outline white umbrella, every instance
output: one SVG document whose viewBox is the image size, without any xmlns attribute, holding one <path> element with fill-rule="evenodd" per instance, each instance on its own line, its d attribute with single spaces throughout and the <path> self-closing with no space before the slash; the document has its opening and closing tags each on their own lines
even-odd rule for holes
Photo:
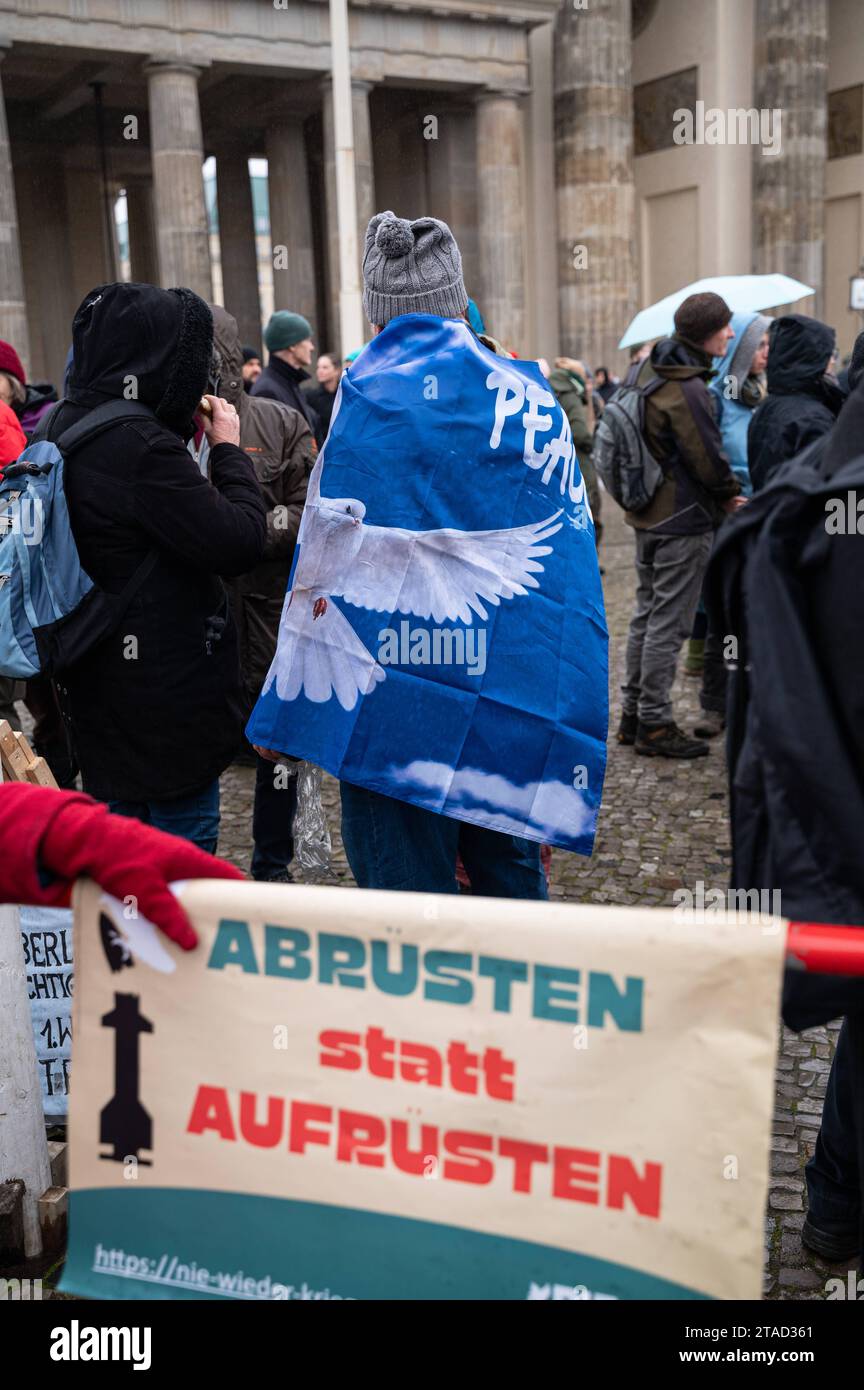
<svg viewBox="0 0 864 1390">
<path fill-rule="evenodd" d="M 666 336 L 674 332 L 674 313 L 684 299 L 693 294 L 711 291 L 721 296 L 733 312 L 755 312 L 768 308 L 792 303 L 814 293 L 814 289 L 783 274 L 718 276 L 705 278 L 667 296 L 651 306 L 637 313 L 618 345 L 620 349 Z"/>
</svg>

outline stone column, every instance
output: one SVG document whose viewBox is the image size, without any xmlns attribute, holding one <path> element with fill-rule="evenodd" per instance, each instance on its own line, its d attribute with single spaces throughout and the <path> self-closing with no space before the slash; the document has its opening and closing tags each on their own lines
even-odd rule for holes
<svg viewBox="0 0 864 1390">
<path fill-rule="evenodd" d="M 23 361 L 26 371 L 30 368 L 30 346 L 19 235 L 17 210 L 4 97 L 0 85 L 0 338 L 11 343 Z M 9 42 L 0 40 L 0 62 L 5 54 Z"/>
<path fill-rule="evenodd" d="M 234 142 L 219 146 L 216 154 L 217 200 L 223 295 L 223 305 L 237 320 L 242 342 L 258 345 L 261 337 L 261 312 L 259 295 L 257 251 L 251 183 L 249 174 L 247 149 L 239 143 Z"/>
<path fill-rule="evenodd" d="M 357 237 L 359 260 L 362 267 L 366 227 L 376 211 L 375 198 L 369 95 L 372 89 L 372 83 L 352 79 L 352 101 L 357 207 Z M 336 200 L 335 159 L 332 94 L 332 85 L 328 77 L 322 81 L 327 229 L 327 290 L 332 323 L 337 336 L 339 326 L 339 257 Z M 337 351 L 350 352 L 362 344 L 340 344 Z"/>
<path fill-rule="evenodd" d="M 66 227 L 71 265 L 71 277 L 77 304 L 95 285 L 113 281 L 117 278 L 116 238 L 113 215 L 113 198 L 109 190 L 108 199 L 111 209 L 111 222 L 109 226 L 106 210 L 106 191 L 98 161 L 98 154 L 94 149 L 74 148 L 67 154 L 65 162 L 66 208 Z"/>
<path fill-rule="evenodd" d="M 819 316 L 822 311 L 825 175 L 827 152 L 827 62 L 828 0 L 756 0 L 754 106 L 761 111 L 780 112 L 780 154 L 765 155 L 757 145 L 753 155 L 754 272 L 784 272 L 817 288 L 817 295 L 802 302 L 806 312 Z M 772 132 L 778 117 L 772 114 Z"/>
<path fill-rule="evenodd" d="M 477 302 L 489 334 L 521 356 L 524 351 L 525 314 L 524 309 L 524 223 L 526 192 L 523 174 L 523 125 L 521 99 L 518 94 L 489 91 L 478 97 L 476 121 L 477 169 L 477 217 L 480 282 Z"/>
<path fill-rule="evenodd" d="M 149 82 L 149 105 L 155 212 L 160 280 L 163 287 L 187 286 L 210 302 L 212 298 L 212 278 L 202 168 L 204 158 L 197 82 L 199 67 L 179 60 L 154 60 L 145 67 Z"/>
<path fill-rule="evenodd" d="M 631 63 L 631 0 L 593 0 L 587 10 L 563 6 L 557 17 L 554 51 L 554 111 L 558 238 L 558 270 L 561 346 L 566 355 L 585 357 L 592 367 L 600 363 L 614 369 L 627 361 L 616 347 L 636 309 L 638 280 L 635 247 L 635 201 L 633 163 L 633 109 Z"/>
<path fill-rule="evenodd" d="M 312 238 L 309 179 L 305 136 L 302 116 L 283 116 L 268 126 L 266 141 L 270 222 L 273 259 L 274 306 L 276 310 L 289 310 L 301 313 L 320 333 L 320 325 L 314 325 L 317 311 L 314 254 Z"/>
<path fill-rule="evenodd" d="M 130 178 L 125 181 L 131 275 L 134 282 L 158 285 L 159 281 L 154 218 L 152 180 Z"/>
</svg>

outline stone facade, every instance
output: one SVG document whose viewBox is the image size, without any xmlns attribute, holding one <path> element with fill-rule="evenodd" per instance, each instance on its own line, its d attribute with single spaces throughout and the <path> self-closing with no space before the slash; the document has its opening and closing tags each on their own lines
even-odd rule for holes
<svg viewBox="0 0 864 1390">
<path fill-rule="evenodd" d="M 349 6 L 358 235 L 374 209 L 444 217 L 460 240 L 467 284 L 494 335 L 525 356 L 576 353 L 621 369 L 616 343 L 635 309 L 701 275 L 786 269 L 818 290 L 799 306 L 835 322 L 845 352 L 861 324 L 846 308 L 847 285 L 864 252 L 864 107 L 858 0 L 500 0 L 359 0 Z M 32 377 L 60 381 L 74 308 L 92 285 L 120 273 L 109 208 L 121 189 L 127 193 L 131 275 L 165 284 L 183 282 L 211 296 L 213 275 L 201 177 L 202 160 L 216 156 L 221 291 L 247 338 L 259 342 L 262 294 L 246 168 L 249 156 L 269 161 L 272 303 L 307 315 L 322 346 L 351 350 L 337 341 L 339 280 L 328 11 L 318 0 L 233 0 L 231 6 L 196 0 L 170 6 L 165 0 L 0 0 L 0 333 L 18 345 Z M 723 108 L 773 106 L 783 112 L 783 143 L 778 155 L 732 145 L 681 146 L 670 129 L 677 106 L 697 101 Z"/>
</svg>

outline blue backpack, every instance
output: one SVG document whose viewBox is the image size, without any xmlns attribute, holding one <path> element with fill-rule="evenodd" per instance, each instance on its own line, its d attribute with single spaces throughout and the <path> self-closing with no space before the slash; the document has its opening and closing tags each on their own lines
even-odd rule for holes
<svg viewBox="0 0 864 1390">
<path fill-rule="evenodd" d="M 61 434 L 55 444 L 43 438 L 30 443 L 17 461 L 7 467 L 0 483 L 0 675 L 23 680 L 39 675 L 52 677 L 65 670 L 118 626 L 129 604 L 156 564 L 157 551 L 150 552 L 118 595 L 100 589 L 82 567 L 71 528 L 64 486 L 65 463 L 78 447 L 118 422 L 135 416 L 154 419 L 152 410 L 136 401 L 112 401 L 98 407 Z M 59 405 L 41 423 L 36 436 L 47 433 Z"/>
</svg>

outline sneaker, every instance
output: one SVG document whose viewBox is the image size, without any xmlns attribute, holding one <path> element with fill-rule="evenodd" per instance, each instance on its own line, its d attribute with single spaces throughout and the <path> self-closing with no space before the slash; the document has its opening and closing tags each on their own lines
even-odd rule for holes
<svg viewBox="0 0 864 1390">
<path fill-rule="evenodd" d="M 658 725 L 646 725 L 640 721 L 635 741 L 634 752 L 646 756 L 658 756 L 687 759 L 691 759 L 706 755 L 710 752 L 707 743 L 689 738 L 682 732 L 674 722 Z"/>
<path fill-rule="evenodd" d="M 688 648 L 684 663 L 684 675 L 690 677 L 697 677 L 702 675 L 704 668 L 704 639 L 691 638 L 688 642 Z"/>
<path fill-rule="evenodd" d="M 638 718 L 637 714 L 631 714 L 624 712 L 622 715 L 617 734 L 617 743 L 624 745 L 634 745 L 638 727 Z"/>
<path fill-rule="evenodd" d="M 809 1215 L 805 1219 L 801 1235 L 802 1243 L 809 1249 L 819 1255 L 829 1263 L 842 1263 L 854 1259 L 859 1253 L 859 1240 L 857 1230 L 850 1229 L 846 1232 L 829 1232 L 813 1224 Z"/>
<path fill-rule="evenodd" d="M 290 871 L 287 869 L 280 871 L 276 871 L 270 874 L 253 876 L 256 882 L 263 882 L 279 884 L 293 884 L 295 881 Z"/>
<path fill-rule="evenodd" d="M 698 739 L 704 739 L 716 737 L 725 730 L 725 719 L 722 714 L 714 711 L 703 711 L 694 728 L 694 736 Z"/>
</svg>

